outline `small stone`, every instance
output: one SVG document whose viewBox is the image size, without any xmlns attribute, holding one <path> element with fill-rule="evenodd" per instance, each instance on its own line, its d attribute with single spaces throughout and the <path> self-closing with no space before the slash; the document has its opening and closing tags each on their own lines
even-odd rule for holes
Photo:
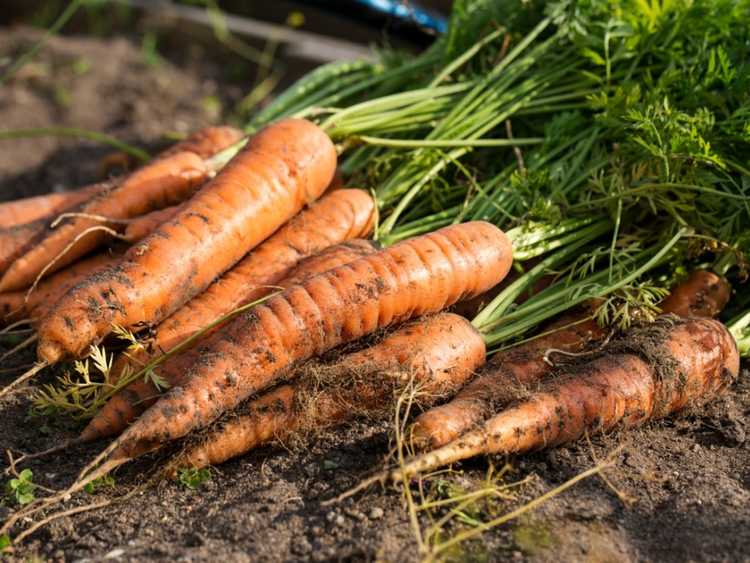
<svg viewBox="0 0 750 563">
<path fill-rule="evenodd" d="M 311 529 L 313 536 L 318 537 L 322 536 L 324 533 L 324 529 L 319 526 L 313 526 Z"/>
<path fill-rule="evenodd" d="M 125 554 L 125 550 L 121 548 L 116 548 L 105 554 L 103 558 L 106 559 L 116 559 L 120 557 Z"/>
<path fill-rule="evenodd" d="M 382 518 L 384 516 L 384 512 L 382 508 L 378 507 L 373 507 L 369 514 L 369 518 L 375 520 Z"/>
<path fill-rule="evenodd" d="M 512 559 L 515 561 L 519 561 L 523 559 L 523 554 L 519 551 L 513 551 L 512 554 Z"/>
<path fill-rule="evenodd" d="M 346 522 L 346 521 L 343 515 L 338 515 L 335 520 L 336 525 L 339 526 L 343 526 Z"/>
<path fill-rule="evenodd" d="M 336 518 L 337 515 L 336 512 L 332 511 L 326 515 L 326 520 L 329 522 L 333 522 Z"/>
</svg>

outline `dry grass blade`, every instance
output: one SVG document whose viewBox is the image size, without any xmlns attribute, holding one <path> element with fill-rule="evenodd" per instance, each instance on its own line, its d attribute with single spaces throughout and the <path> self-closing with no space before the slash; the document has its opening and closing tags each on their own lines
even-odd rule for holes
<svg viewBox="0 0 750 563">
<path fill-rule="evenodd" d="M 46 362 L 41 362 L 34 364 L 34 366 L 23 374 L 18 378 L 0 390 L 0 399 L 6 396 L 14 389 L 26 381 L 30 379 L 38 373 L 48 365 Z"/>
</svg>

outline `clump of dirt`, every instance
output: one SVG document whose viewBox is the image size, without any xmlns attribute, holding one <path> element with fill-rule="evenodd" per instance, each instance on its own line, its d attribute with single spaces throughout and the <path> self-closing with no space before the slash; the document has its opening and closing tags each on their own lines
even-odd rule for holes
<svg viewBox="0 0 750 563">
<path fill-rule="evenodd" d="M 415 537 L 399 491 L 377 487 L 332 507 L 321 506 L 321 501 L 344 492 L 381 464 L 390 447 L 390 421 L 360 420 L 344 428 L 324 431 L 301 448 L 265 447 L 212 470 L 212 477 L 193 491 L 174 481 L 142 485 L 164 462 L 163 457 L 151 456 L 115 471 L 115 485 L 74 497 L 66 507 L 139 489 L 129 498 L 104 509 L 59 520 L 34 535 L 8 559 L 22 562 L 34 556 L 53 561 L 146 560 L 236 561 L 355 560 L 413 561 L 419 559 Z M 521 505 L 586 470 L 619 446 L 623 448 L 603 479 L 592 476 L 520 520 L 491 531 L 450 553 L 457 560 L 477 559 L 527 561 L 737 561 L 746 559 L 750 536 L 750 375 L 746 370 L 722 398 L 700 409 L 624 433 L 594 437 L 593 441 L 514 458 L 475 459 L 457 466 L 439 478 L 467 490 L 483 485 L 490 460 L 498 467 L 511 463 L 510 482 L 530 477 L 514 500 L 498 501 L 501 513 Z M 32 67 L 0 91 L 0 122 L 5 127 L 68 125 L 101 130 L 144 147 L 161 143 L 164 131 L 186 131 L 219 119 L 200 103 L 201 96 L 224 89 L 201 81 L 200 63 L 189 74 L 165 62 L 156 68 L 142 62 L 138 49 L 120 38 L 109 41 L 70 38 L 54 39 Z M 0 142 L 0 196 L 8 198 L 78 185 L 97 179 L 97 160 L 111 150 L 81 141 L 42 138 Z M 39 451 L 75 435 L 80 428 L 65 419 L 32 417 L 28 389 L 0 403 L 0 450 Z M 58 456 L 29 462 L 37 484 L 58 489 L 71 482 L 84 463 L 106 446 L 106 442 L 70 448 Z M 16 53 L 38 34 L 27 30 L 0 33 L 0 57 Z M 29 365 L 34 356 L 29 352 L 3 364 L 2 369 Z M 85 73 L 75 74 L 74 65 L 81 57 L 92 62 Z M 63 104 L 54 93 L 59 81 L 70 92 Z M 12 380 L 13 374 L 2 373 L 0 386 Z M 0 520 L 11 510 L 0 504 Z M 494 515 L 480 510 L 478 516 L 487 519 Z M 51 382 L 54 372 L 36 382 Z M 430 524 L 422 512 L 421 526 Z"/>
</svg>

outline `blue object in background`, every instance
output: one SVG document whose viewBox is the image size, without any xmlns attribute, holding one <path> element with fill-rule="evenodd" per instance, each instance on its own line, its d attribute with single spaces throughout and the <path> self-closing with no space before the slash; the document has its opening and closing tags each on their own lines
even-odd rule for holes
<svg viewBox="0 0 750 563">
<path fill-rule="evenodd" d="M 374 11 L 379 12 L 400 20 L 414 24 L 424 29 L 428 29 L 440 34 L 445 32 L 447 28 L 447 20 L 440 15 L 420 7 L 409 0 L 355 0 L 355 2 L 364 6 Z"/>
</svg>

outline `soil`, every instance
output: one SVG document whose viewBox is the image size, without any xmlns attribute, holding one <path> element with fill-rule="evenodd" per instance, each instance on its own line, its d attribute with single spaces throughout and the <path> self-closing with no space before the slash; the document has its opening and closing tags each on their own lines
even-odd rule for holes
<svg viewBox="0 0 750 563">
<path fill-rule="evenodd" d="M 452 560 L 527 561 L 746 561 L 750 559 L 750 375 L 747 370 L 724 396 L 699 412 L 688 413 L 632 431 L 522 457 L 472 460 L 426 482 L 427 493 L 434 497 L 481 487 L 491 466 L 508 469 L 501 479 L 516 485 L 513 498 L 476 503 L 465 508 L 462 519 L 490 519 L 524 504 L 581 473 L 620 447 L 604 479 L 589 477 L 530 512 L 444 554 Z M 382 463 L 389 449 L 391 422 L 360 420 L 345 428 L 327 431 L 299 448 L 267 447 L 213 469 L 210 478 L 193 491 L 180 483 L 162 481 L 143 486 L 164 459 L 151 457 L 117 470 L 114 486 L 72 498 L 66 508 L 131 492 L 131 496 L 100 510 L 63 518 L 30 537 L 8 559 L 66 561 L 175 561 L 419 560 L 418 546 L 399 490 L 376 488 L 330 507 L 320 503 L 350 488 Z M 200 77 L 217 75 L 210 61 L 197 60 L 187 71 L 163 60 L 156 68 L 145 63 L 139 49 L 124 39 L 105 40 L 58 38 L 16 80 L 0 89 L 0 122 L 3 128 L 65 125 L 100 130 L 143 147 L 155 147 L 164 142 L 163 132 L 183 132 L 223 118 L 223 111 L 201 102 L 207 96 L 232 96 L 233 88 Z M 5 199 L 79 185 L 99 179 L 99 160 L 112 149 L 72 139 L 38 138 L 0 142 L 0 197 Z M 28 387 L 0 404 L 0 449 L 38 451 L 74 435 L 75 427 L 65 420 L 31 417 Z M 104 444 L 70 448 L 60 455 L 28 462 L 37 484 L 61 489 Z M 0 59 L 13 53 L 37 35 L 22 29 L 0 33 Z M 30 352 L 3 363 L 3 369 L 27 365 L 34 360 Z M 444 538 L 470 526 L 459 522 L 446 528 Z M 92 62 L 84 74 L 73 69 L 81 58 Z M 424 511 L 419 519 L 423 530 L 430 524 Z M 0 504 L 0 521 L 11 511 Z M 12 375 L 2 373 L 0 385 L 12 380 Z M 39 383 L 51 382 L 55 374 L 46 374 Z"/>
</svg>

